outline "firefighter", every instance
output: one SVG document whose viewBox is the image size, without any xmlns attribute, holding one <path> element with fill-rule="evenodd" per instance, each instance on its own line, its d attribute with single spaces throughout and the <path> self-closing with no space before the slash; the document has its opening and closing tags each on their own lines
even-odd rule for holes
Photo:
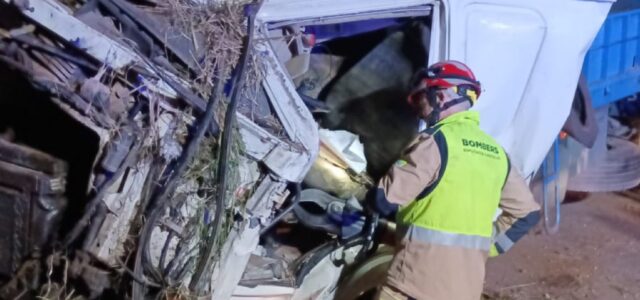
<svg viewBox="0 0 640 300">
<path fill-rule="evenodd" d="M 481 298 L 487 258 L 507 251 L 539 221 L 540 210 L 522 176 L 511 166 L 505 150 L 492 138 L 480 129 L 478 112 L 468 110 L 476 103 L 481 92 L 481 86 L 470 69 L 463 63 L 456 61 L 444 61 L 433 65 L 426 70 L 418 73 L 408 100 L 417 113 L 429 126 L 406 149 L 401 157 L 368 195 L 374 209 L 384 216 L 396 219 L 398 244 L 384 286 L 379 289 L 377 299 L 428 299 L 477 300 Z"/>
</svg>

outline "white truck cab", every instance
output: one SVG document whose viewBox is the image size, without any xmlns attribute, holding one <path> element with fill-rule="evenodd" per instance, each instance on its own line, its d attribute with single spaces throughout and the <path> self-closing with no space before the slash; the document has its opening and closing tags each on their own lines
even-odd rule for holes
<svg viewBox="0 0 640 300">
<path fill-rule="evenodd" d="M 529 175 L 537 169 L 568 116 L 585 55 L 614 1 L 565 1 L 543 0 L 516 2 L 505 0 L 478 1 L 474 0 L 438 1 L 403 0 L 399 1 L 306 1 L 277 0 L 266 1 L 258 16 L 263 31 L 289 25 L 333 24 L 363 20 L 430 16 L 431 36 L 429 43 L 428 64 L 447 59 L 459 60 L 470 66 L 482 84 L 482 96 L 476 108 L 481 114 L 481 126 L 506 148 L 514 165 L 525 175 Z M 284 66 L 276 66 L 275 72 L 284 72 Z"/>
</svg>

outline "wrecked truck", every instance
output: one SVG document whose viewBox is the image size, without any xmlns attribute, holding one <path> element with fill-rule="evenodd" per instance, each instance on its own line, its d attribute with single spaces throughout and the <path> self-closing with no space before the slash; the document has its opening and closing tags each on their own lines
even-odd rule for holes
<svg viewBox="0 0 640 300">
<path fill-rule="evenodd" d="M 0 217 L 0 299 L 162 298 L 173 299 L 366 299 L 380 282 L 394 251 L 377 238 L 380 226 L 392 231 L 393 223 L 360 213 L 365 193 L 397 158 L 421 126 L 403 102 L 412 73 L 442 59 L 460 59 L 474 69 L 483 86 L 483 96 L 476 108 L 481 114 L 481 126 L 506 148 L 514 165 L 529 178 L 537 170 L 570 111 L 584 55 L 610 8 L 609 1 L 539 0 L 520 3 L 504 0 L 376 0 L 372 1 L 292 0 L 241 1 L 151 0 L 1 0 L 0 5 Z"/>
</svg>

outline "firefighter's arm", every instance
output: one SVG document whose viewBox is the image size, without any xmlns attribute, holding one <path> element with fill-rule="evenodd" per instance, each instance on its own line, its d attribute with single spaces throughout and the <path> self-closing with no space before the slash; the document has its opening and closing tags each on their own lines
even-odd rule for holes
<svg viewBox="0 0 640 300">
<path fill-rule="evenodd" d="M 406 205 L 415 200 L 418 196 L 423 191 L 436 180 L 440 166 L 440 154 L 437 145 L 432 137 L 422 133 L 404 152 L 401 159 L 395 162 L 386 175 L 381 178 L 377 187 L 369 191 L 368 198 L 374 209 L 379 212 L 382 216 L 391 217 L 397 212 L 399 205 Z"/>
<path fill-rule="evenodd" d="M 540 206 L 535 200 L 530 190 L 525 181 L 516 169 L 511 167 L 507 180 L 503 189 L 499 206 L 503 211 L 494 224 L 495 230 L 494 243 L 490 252 L 490 256 L 496 256 L 509 250 L 512 246 L 532 229 L 538 222 L 540 218 Z"/>
</svg>

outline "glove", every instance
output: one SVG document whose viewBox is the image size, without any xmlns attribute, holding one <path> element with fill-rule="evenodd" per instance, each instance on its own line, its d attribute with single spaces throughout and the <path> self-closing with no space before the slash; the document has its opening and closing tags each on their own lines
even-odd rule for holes
<svg viewBox="0 0 640 300">
<path fill-rule="evenodd" d="M 394 219 L 399 207 L 397 204 L 390 203 L 386 198 L 384 191 L 378 187 L 370 189 L 365 199 L 366 207 L 371 211 L 379 213 L 381 217 L 389 219 Z"/>
</svg>

